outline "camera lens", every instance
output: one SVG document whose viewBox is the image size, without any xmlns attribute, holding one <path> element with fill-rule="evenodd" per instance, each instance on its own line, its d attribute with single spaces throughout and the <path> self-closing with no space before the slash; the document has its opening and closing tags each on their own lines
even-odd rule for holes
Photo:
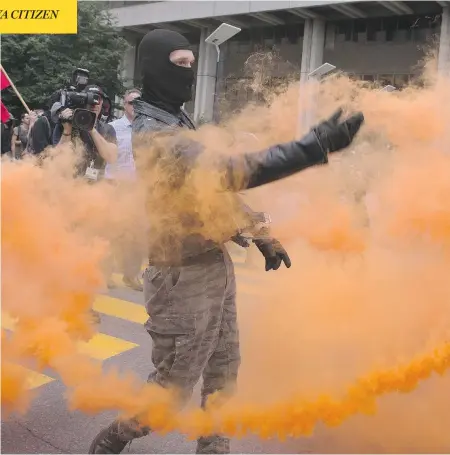
<svg viewBox="0 0 450 455">
<path fill-rule="evenodd" d="M 87 93 L 86 104 L 91 106 L 100 104 L 101 98 L 102 97 L 98 94 L 96 93 Z"/>
<path fill-rule="evenodd" d="M 91 120 L 91 116 L 85 111 L 80 111 L 76 117 L 76 121 L 79 127 L 85 126 L 89 124 Z"/>
<path fill-rule="evenodd" d="M 95 124 L 96 116 L 93 112 L 83 109 L 78 109 L 74 111 L 73 117 L 72 124 L 82 130 L 91 130 Z"/>
</svg>

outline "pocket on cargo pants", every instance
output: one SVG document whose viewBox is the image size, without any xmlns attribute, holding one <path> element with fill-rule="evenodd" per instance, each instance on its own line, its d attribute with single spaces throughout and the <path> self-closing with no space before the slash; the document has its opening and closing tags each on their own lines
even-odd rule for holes
<svg viewBox="0 0 450 455">
<path fill-rule="evenodd" d="M 176 267 L 164 267 L 150 266 L 144 271 L 143 279 L 144 296 L 147 313 L 149 314 L 150 318 L 162 314 L 173 313 L 172 305 L 169 294 L 175 291 L 182 278 L 182 268 Z"/>
<path fill-rule="evenodd" d="M 149 382 L 154 382 L 164 387 L 174 387 L 180 394 L 180 400 L 183 402 L 189 398 L 195 385 L 198 381 L 202 371 L 197 367 L 196 362 L 197 357 L 195 348 L 197 333 L 197 319 L 195 315 L 175 315 L 171 316 L 167 315 L 161 316 L 160 315 L 150 318 L 145 327 L 153 340 L 152 353 L 152 359 L 155 369 L 149 376 Z"/>
</svg>

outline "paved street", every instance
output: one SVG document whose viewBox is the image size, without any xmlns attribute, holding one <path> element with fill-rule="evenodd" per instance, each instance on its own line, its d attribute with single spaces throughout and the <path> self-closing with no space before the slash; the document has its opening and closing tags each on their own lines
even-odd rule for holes
<svg viewBox="0 0 450 455">
<path fill-rule="evenodd" d="M 30 387 L 37 389 L 39 393 L 26 416 L 14 418 L 2 423 L 1 453 L 86 453 L 89 443 L 99 429 L 108 424 L 115 415 L 111 413 L 106 413 L 92 417 L 79 412 L 68 412 L 64 402 L 64 385 L 49 374 L 45 375 L 30 372 Z M 150 360 L 151 340 L 142 325 L 146 318 L 143 304 L 143 295 L 121 285 L 121 276 L 115 276 L 115 280 L 119 286 L 107 295 L 98 295 L 94 308 L 103 315 L 98 335 L 82 348 L 92 357 L 103 361 L 105 366 L 116 365 L 122 370 L 132 370 L 145 380 L 151 367 Z M 162 437 L 154 435 L 132 442 L 130 453 L 195 453 L 195 443 L 187 441 L 177 433 Z M 289 444 L 282 444 L 277 441 L 269 442 L 256 439 L 247 439 L 233 442 L 233 451 L 237 453 L 271 453 L 302 452 L 309 451 L 305 443 L 297 441 Z M 252 292 L 251 271 L 242 264 L 244 258 L 238 254 L 235 258 L 238 280 L 239 293 Z M 8 329 L 8 320 L 4 319 L 2 323 Z M 197 399 L 199 392 L 198 387 L 196 391 Z"/>
</svg>

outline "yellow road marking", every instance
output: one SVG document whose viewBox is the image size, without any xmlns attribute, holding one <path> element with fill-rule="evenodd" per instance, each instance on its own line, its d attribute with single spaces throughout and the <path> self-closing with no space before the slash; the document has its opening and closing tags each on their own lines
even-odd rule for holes
<svg viewBox="0 0 450 455">
<path fill-rule="evenodd" d="M 92 358 L 99 360 L 104 360 L 132 349 L 139 345 L 125 340 L 100 333 L 98 333 L 87 342 L 80 342 L 78 346 L 81 353 L 88 355 Z"/>
<path fill-rule="evenodd" d="M 145 310 L 144 306 L 124 300 L 119 299 L 103 295 L 99 295 L 94 302 L 93 307 L 95 311 L 111 316 L 137 323 L 144 324 L 148 318 L 148 316 Z"/>
<path fill-rule="evenodd" d="M 78 343 L 79 351 L 97 360 L 104 360 L 132 349 L 138 346 L 137 344 L 118 338 L 101 333 L 96 333 L 89 341 Z M 2 328 L 7 330 L 14 331 L 16 323 L 15 319 L 11 318 L 9 315 L 2 312 Z"/>
<path fill-rule="evenodd" d="M 29 390 L 37 388 L 45 384 L 55 381 L 55 379 L 44 374 L 39 373 L 35 371 L 29 369 L 21 365 L 17 364 L 13 364 L 9 366 L 15 370 L 15 371 L 20 377 L 25 376 L 26 378 L 26 388 Z"/>
<path fill-rule="evenodd" d="M 139 324 L 143 324 L 147 321 L 148 316 L 145 310 L 144 306 L 124 300 L 102 295 L 98 295 L 95 300 L 93 305 L 93 309 L 98 312 L 107 315 L 130 321 Z M 2 311 L 1 316 L 1 327 L 6 330 L 13 331 L 15 330 L 16 320 L 6 313 Z"/>
<path fill-rule="evenodd" d="M 20 367 L 25 369 L 26 370 L 27 378 L 27 387 L 29 390 L 34 389 L 51 382 L 55 380 L 55 379 L 43 374 L 22 367 Z"/>
</svg>

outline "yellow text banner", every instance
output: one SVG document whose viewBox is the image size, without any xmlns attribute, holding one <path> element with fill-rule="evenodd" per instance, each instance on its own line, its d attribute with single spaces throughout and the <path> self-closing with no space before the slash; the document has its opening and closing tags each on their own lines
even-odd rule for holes
<svg viewBox="0 0 450 455">
<path fill-rule="evenodd" d="M 0 0 L 0 34 L 77 34 L 77 0 Z"/>
</svg>

